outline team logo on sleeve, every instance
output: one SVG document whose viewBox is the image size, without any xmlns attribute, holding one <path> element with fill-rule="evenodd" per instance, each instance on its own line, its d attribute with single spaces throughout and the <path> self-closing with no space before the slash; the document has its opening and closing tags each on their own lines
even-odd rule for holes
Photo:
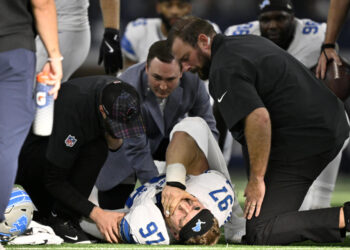
<svg viewBox="0 0 350 250">
<path fill-rule="evenodd" d="M 65 143 L 67 147 L 72 147 L 76 144 L 77 140 L 75 137 L 76 136 L 69 135 L 68 136 L 65 140 Z"/>
<path fill-rule="evenodd" d="M 201 231 L 201 224 L 205 224 L 207 222 L 202 222 L 199 218 L 197 222 L 196 221 L 196 226 L 191 229 L 195 232 L 197 232 Z"/>
<path fill-rule="evenodd" d="M 270 1 L 268 0 L 264 0 L 260 5 L 260 9 L 263 9 L 265 6 L 270 5 Z"/>
</svg>

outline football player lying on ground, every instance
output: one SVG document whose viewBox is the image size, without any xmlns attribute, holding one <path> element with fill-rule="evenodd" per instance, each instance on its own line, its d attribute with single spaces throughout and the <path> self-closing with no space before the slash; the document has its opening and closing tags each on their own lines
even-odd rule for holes
<svg viewBox="0 0 350 250">
<path fill-rule="evenodd" d="M 119 230 L 115 234 L 119 243 L 152 244 L 168 244 L 173 243 L 214 245 L 220 237 L 220 227 L 230 219 L 232 205 L 234 201 L 233 189 L 225 161 L 219 147 L 208 126 L 204 120 L 198 117 L 187 117 L 174 127 L 170 136 L 170 142 L 166 155 L 166 162 L 158 162 L 159 172 L 164 174 L 154 178 L 134 191 L 127 200 L 124 210 L 116 210 L 122 215 L 119 224 Z M 172 189 L 181 194 L 182 198 L 174 209 L 170 211 L 163 209 L 161 196 L 163 188 Z M 92 222 L 85 220 L 80 224 L 84 231 L 101 239 L 104 237 Z M 105 238 L 108 242 L 112 242 L 109 238 Z M 166 198 L 162 202 L 166 205 Z M 181 190 L 185 188 L 188 193 Z"/>
</svg>

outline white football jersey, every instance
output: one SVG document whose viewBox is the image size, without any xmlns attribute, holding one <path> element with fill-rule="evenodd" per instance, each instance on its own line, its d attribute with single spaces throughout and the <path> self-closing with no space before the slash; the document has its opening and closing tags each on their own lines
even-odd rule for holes
<svg viewBox="0 0 350 250">
<path fill-rule="evenodd" d="M 124 56 L 135 62 L 142 62 L 146 61 L 149 49 L 152 44 L 157 41 L 166 39 L 166 37 L 162 34 L 161 29 L 161 18 L 140 18 L 128 23 L 124 34 L 122 38 L 121 45 Z M 214 28 L 217 33 L 221 33 L 219 27 L 215 24 L 211 22 Z"/>
<path fill-rule="evenodd" d="M 121 234 L 124 240 L 129 243 L 144 244 L 169 244 L 170 242 L 168 231 L 161 211 L 157 206 L 161 201 L 161 192 L 165 184 L 165 174 L 152 179 L 151 181 L 141 186 L 131 194 L 126 203 L 126 207 L 130 210 L 121 223 Z M 230 219 L 231 213 L 231 208 L 234 201 L 234 193 L 230 182 L 220 172 L 213 170 L 209 170 L 198 176 L 189 175 L 186 179 L 186 191 L 195 196 L 206 208 L 210 210 L 218 221 L 220 226 Z"/>
<path fill-rule="evenodd" d="M 287 51 L 296 58 L 307 67 L 310 68 L 317 64 L 321 49 L 321 46 L 324 40 L 326 28 L 326 23 L 318 23 L 313 21 L 309 19 L 301 19 L 295 18 L 296 23 L 296 27 L 294 37 Z M 261 35 L 259 25 L 259 21 L 255 21 L 244 24 L 229 26 L 225 31 L 225 35 L 247 35 L 245 34 Z"/>
</svg>

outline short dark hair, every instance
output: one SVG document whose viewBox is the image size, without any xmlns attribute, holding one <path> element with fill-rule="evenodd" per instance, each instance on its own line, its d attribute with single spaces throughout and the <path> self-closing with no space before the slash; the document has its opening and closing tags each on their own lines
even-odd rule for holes
<svg viewBox="0 0 350 250">
<path fill-rule="evenodd" d="M 177 22 L 176 20 L 175 24 L 172 27 L 168 35 L 168 42 L 170 49 L 176 37 L 178 37 L 185 42 L 190 44 L 191 46 L 196 47 L 197 45 L 197 41 L 199 34 L 204 34 L 210 37 L 216 34 L 216 33 L 212 25 L 208 22 L 200 18 L 192 16 L 188 16 L 180 18 Z"/>
<path fill-rule="evenodd" d="M 151 61 L 155 58 L 157 58 L 161 61 L 165 63 L 170 63 L 175 59 L 173 55 L 172 56 L 171 51 L 166 40 L 160 40 L 162 41 L 158 41 L 152 44 L 149 50 L 147 58 L 147 64 L 149 65 Z"/>
</svg>

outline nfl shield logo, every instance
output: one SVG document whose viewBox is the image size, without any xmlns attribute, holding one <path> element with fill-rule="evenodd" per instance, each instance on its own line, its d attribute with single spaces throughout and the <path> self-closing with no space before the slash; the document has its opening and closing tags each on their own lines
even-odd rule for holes
<svg viewBox="0 0 350 250">
<path fill-rule="evenodd" d="M 73 147 L 77 141 L 77 140 L 74 136 L 70 135 L 65 139 L 65 143 L 67 147 Z"/>
</svg>

